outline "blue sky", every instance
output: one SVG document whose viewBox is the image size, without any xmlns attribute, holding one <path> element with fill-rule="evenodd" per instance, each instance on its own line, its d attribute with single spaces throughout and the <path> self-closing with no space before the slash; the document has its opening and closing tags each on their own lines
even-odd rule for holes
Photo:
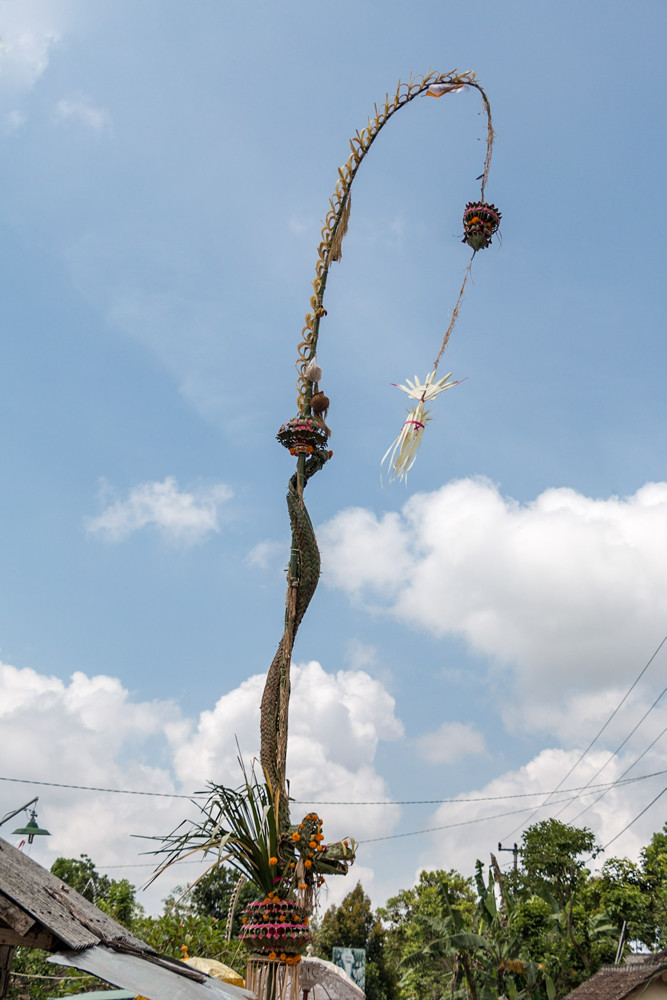
<svg viewBox="0 0 667 1000">
<path fill-rule="evenodd" d="M 296 350 L 308 305 L 321 223 L 351 136 L 399 79 L 428 71 L 473 70 L 490 97 L 497 136 L 487 195 L 503 211 L 501 237 L 477 257 L 460 316 L 440 369 L 467 381 L 439 398 L 408 485 L 381 486 L 378 463 L 404 419 L 404 399 L 391 384 L 428 371 L 441 342 L 470 255 L 460 241 L 462 209 L 477 193 L 484 156 L 484 121 L 475 91 L 416 101 L 388 124 L 358 174 L 342 261 L 331 269 L 319 349 L 335 457 L 308 487 L 307 500 L 323 551 L 323 577 L 297 642 L 290 766 L 294 795 L 305 800 L 383 801 L 385 806 L 322 806 L 330 833 L 370 840 L 475 819 L 469 826 L 362 847 L 357 871 L 376 902 L 411 882 L 421 864 L 468 870 L 531 814 L 481 822 L 499 803 L 397 806 L 394 801 L 546 793 L 559 785 L 667 633 L 663 247 L 659 186 L 665 154 L 664 4 L 421 3 L 272 4 L 3 0 L 0 4 L 2 435 L 0 666 L 0 777 L 184 794 L 212 779 L 235 784 L 235 733 L 248 755 L 256 751 L 261 682 L 280 636 L 289 541 L 284 495 L 293 462 L 274 440 L 278 426 L 295 412 Z M 131 834 L 166 832 L 188 803 L 42 788 L 39 817 L 54 833 L 35 856 L 88 853 L 102 866 L 143 863 Z M 629 777 L 665 770 L 664 706 L 658 702 L 619 754 L 606 761 L 663 691 L 667 653 L 663 649 L 566 786 L 614 780 L 656 739 Z M 665 787 L 662 775 L 612 790 L 582 818 L 606 844 Z M 660 799 L 614 843 L 613 852 L 635 854 L 664 820 Z M 0 814 L 33 796 L 38 786 L 0 781 Z M 559 816 L 567 821 L 592 800 L 589 796 Z"/>
</svg>

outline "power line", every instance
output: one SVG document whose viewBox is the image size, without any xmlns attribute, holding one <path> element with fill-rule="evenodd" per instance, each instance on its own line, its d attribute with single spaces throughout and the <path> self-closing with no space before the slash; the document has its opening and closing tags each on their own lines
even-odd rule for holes
<svg viewBox="0 0 667 1000">
<path fill-rule="evenodd" d="M 638 814 L 618 833 L 601 849 L 605 852 L 609 846 L 633 825 L 641 816 L 645 814 L 658 799 L 667 791 L 667 787 L 664 787 L 652 801 Z"/>
<path fill-rule="evenodd" d="M 662 731 L 622 773 L 619 777 L 619 781 L 624 778 L 626 774 L 636 766 L 636 765 L 653 747 L 664 735 L 667 729 L 663 729 Z M 595 800 L 583 809 L 574 817 L 569 822 L 573 824 L 583 815 L 592 808 L 610 791 L 612 786 L 603 791 Z"/>
<path fill-rule="evenodd" d="M 384 805 L 424 805 L 461 804 L 511 800 L 545 795 L 544 790 L 535 792 L 515 793 L 506 795 L 435 799 L 427 800 L 380 800 L 367 802 L 338 800 L 306 800 L 290 799 L 291 803 L 306 805 L 369 805 L 373 806 Z M 617 779 L 612 782 L 589 786 L 581 786 L 569 789 L 561 789 L 562 794 L 568 794 L 572 792 L 580 793 L 589 790 L 604 788 L 608 790 L 615 787 L 655 777 L 667 772 L 667 770 L 661 770 L 650 774 L 624 780 Z M 577 796 L 565 801 L 573 801 Z"/>
<path fill-rule="evenodd" d="M 418 830 L 397 834 L 357 841 L 360 844 L 364 844 L 397 839 L 446 830 L 458 827 L 472 825 L 526 812 L 532 807 L 528 806 L 524 808 L 487 816 L 479 817 L 473 819 L 460 821 L 435 827 L 425 828 Z M 556 804 L 560 804 L 563 800 L 559 800 Z"/>
<path fill-rule="evenodd" d="M 602 772 L 614 758 L 615 758 L 651 712 L 658 704 L 667 691 L 665 687 L 661 693 L 621 743 L 600 768 L 595 773 L 591 778 L 585 787 L 587 788 Z M 566 807 L 564 807 L 556 816 L 560 815 Z"/>
<path fill-rule="evenodd" d="M 423 800 L 371 800 L 367 801 L 351 800 L 308 800 L 290 799 L 293 804 L 302 805 L 390 806 L 397 805 L 426 805 L 459 804 L 508 800 L 543 796 L 548 793 L 542 791 L 493 796 L 482 796 L 463 798 L 447 798 Z M 73 784 L 32 779 L 23 779 L 0 776 L 0 781 L 44 786 L 48 787 L 115 794 L 183 799 L 192 800 L 196 798 L 210 795 L 209 791 L 195 792 L 190 794 L 111 788 Z M 664 774 L 667 770 L 662 770 L 656 772 L 624 780 L 618 779 L 612 782 L 581 786 L 570 789 L 561 789 L 564 794 L 602 788 L 611 788 L 644 780 Z"/>
<path fill-rule="evenodd" d="M 81 785 L 32 779 L 23 779 L 0 776 L 0 781 L 60 788 L 116 794 L 173 798 L 191 799 L 198 796 L 208 795 L 208 792 L 196 792 L 191 794 L 159 792 L 140 790 L 133 790 Z"/>
<path fill-rule="evenodd" d="M 550 793 L 542 804 L 536 807 L 527 822 L 543 807 L 546 806 L 549 800 L 556 792 L 560 790 L 563 784 L 572 774 L 587 755 L 607 727 L 611 722 L 636 686 L 660 651 L 667 640 L 667 636 L 664 636 L 661 642 L 612 713 L 593 739 L 579 757 L 575 763 L 561 780 L 554 790 Z M 521 824 L 503 838 L 508 839 L 526 824 Z"/>
<path fill-rule="evenodd" d="M 358 844 L 365 844 L 408 837 L 466 826 L 519 814 L 529 810 L 531 806 L 494 815 L 485 816 L 429 828 L 381 837 L 359 840 Z M 653 800 L 602 849 L 603 851 L 620 836 L 656 802 L 667 789 L 666 786 Z M 568 799 L 559 799 L 555 805 L 574 800 L 577 796 Z"/>
</svg>

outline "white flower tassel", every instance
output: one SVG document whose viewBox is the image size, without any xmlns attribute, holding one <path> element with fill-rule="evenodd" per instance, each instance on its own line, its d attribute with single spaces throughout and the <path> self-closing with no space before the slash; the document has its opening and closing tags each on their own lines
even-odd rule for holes
<svg viewBox="0 0 667 1000">
<path fill-rule="evenodd" d="M 451 380 L 451 372 L 437 381 L 434 381 L 436 373 L 434 369 L 421 384 L 416 374 L 413 382 L 406 378 L 406 384 L 397 386 L 411 398 L 418 400 L 417 405 L 410 410 L 398 436 L 384 455 L 381 464 L 388 460 L 390 472 L 390 480 L 407 478 L 407 474 L 414 464 L 421 442 L 425 426 L 431 418 L 425 407 L 425 402 L 429 401 L 445 390 L 458 384 L 460 380 Z"/>
</svg>

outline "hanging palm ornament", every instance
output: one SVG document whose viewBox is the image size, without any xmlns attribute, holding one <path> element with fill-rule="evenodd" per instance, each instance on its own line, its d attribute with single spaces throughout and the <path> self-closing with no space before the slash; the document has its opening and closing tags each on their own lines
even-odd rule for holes
<svg viewBox="0 0 667 1000">
<path fill-rule="evenodd" d="M 480 93 L 487 118 L 486 158 L 481 176 L 480 199 L 466 205 L 463 218 L 464 241 L 473 251 L 438 354 L 427 375 L 396 386 L 410 399 L 410 409 L 398 436 L 384 456 L 392 478 L 404 479 L 414 462 L 431 415 L 426 406 L 458 383 L 450 374 L 438 378 L 438 367 L 456 322 L 475 254 L 489 245 L 500 224 L 500 212 L 484 200 L 491 159 L 493 132 L 489 102 L 472 72 L 454 73 L 432 74 L 403 83 L 375 109 L 375 115 L 350 141 L 351 155 L 341 168 L 322 231 L 312 295 L 298 350 L 297 412 L 279 427 L 276 438 L 296 459 L 296 469 L 288 484 L 287 503 L 292 535 L 288 568 L 284 631 L 267 675 L 260 708 L 260 776 L 242 766 L 243 782 L 237 789 L 214 783 L 199 820 L 163 838 L 160 853 L 167 856 L 159 871 L 197 851 L 212 859 L 206 874 L 222 862 L 232 865 L 257 888 L 258 898 L 244 910 L 242 938 L 254 951 L 248 963 L 247 985 L 262 1000 L 299 1000 L 299 957 L 309 939 L 308 919 L 326 877 L 346 873 L 355 858 L 356 844 L 352 838 L 325 844 L 321 818 L 309 812 L 298 825 L 291 822 L 286 771 L 291 660 L 296 635 L 316 588 L 320 571 L 320 557 L 314 530 L 304 502 L 304 491 L 309 479 L 329 461 L 328 398 L 320 386 L 323 372 L 316 358 L 320 326 L 326 314 L 323 301 L 331 263 L 341 260 L 342 242 L 349 224 L 351 187 L 360 166 L 381 130 L 398 111 L 422 95 L 440 98 L 469 86 Z"/>
<path fill-rule="evenodd" d="M 492 237 L 498 230 L 501 217 L 500 211 L 494 206 L 481 201 L 479 202 L 469 202 L 466 206 L 463 216 L 464 234 L 462 242 L 466 243 L 476 252 L 491 245 Z"/>
<path fill-rule="evenodd" d="M 494 135 L 489 100 L 472 72 L 453 73 L 439 75 L 431 73 L 399 85 L 393 97 L 387 95 L 383 105 L 375 107 L 375 116 L 362 131 L 357 131 L 350 142 L 351 154 L 347 161 L 338 171 L 338 178 L 322 231 L 310 305 L 298 350 L 298 406 L 300 414 L 317 416 L 317 409 L 313 402 L 318 393 L 321 370 L 315 361 L 321 322 L 326 315 L 323 300 L 331 262 L 340 261 L 342 254 L 342 242 L 348 228 L 351 204 L 351 187 L 358 169 L 378 134 L 392 116 L 404 106 L 421 95 L 440 98 L 468 87 L 477 90 L 481 96 L 487 119 L 486 155 L 482 174 L 479 200 L 468 202 L 463 213 L 463 240 L 473 251 L 439 351 L 430 373 L 422 382 L 416 376 L 415 385 L 399 386 L 416 404 L 409 409 L 398 436 L 386 452 L 382 462 L 388 465 L 390 479 L 405 479 L 417 456 L 426 424 L 431 418 L 424 404 L 458 382 L 449 380 L 451 373 L 444 379 L 436 379 L 438 366 L 457 320 L 473 260 L 477 252 L 489 246 L 500 225 L 501 213 L 494 205 L 485 202 L 485 190 L 489 173 Z M 284 443 L 281 428 L 279 439 Z"/>
</svg>

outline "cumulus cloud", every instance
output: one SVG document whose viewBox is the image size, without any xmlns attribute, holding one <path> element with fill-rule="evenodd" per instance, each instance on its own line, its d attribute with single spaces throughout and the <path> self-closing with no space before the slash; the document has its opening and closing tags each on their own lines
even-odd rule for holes
<svg viewBox="0 0 667 1000">
<path fill-rule="evenodd" d="M 87 532 L 97 534 L 110 541 L 120 541 L 136 531 L 146 527 L 153 527 L 169 540 L 190 543 L 198 541 L 211 532 L 219 532 L 219 508 L 234 495 L 229 488 L 222 483 L 188 492 L 179 490 L 177 481 L 172 477 L 166 477 L 163 482 L 154 481 L 141 484 L 132 488 L 125 500 L 113 500 L 98 516 L 86 519 Z M 104 484 L 103 495 L 106 499 L 110 491 Z"/>
<path fill-rule="evenodd" d="M 0 79 L 5 87 L 15 90 L 31 88 L 47 69 L 52 48 L 60 41 L 59 34 L 48 31 L 38 31 L 20 30 L 16 32 L 3 32 L 4 37 L 0 41 Z"/>
<path fill-rule="evenodd" d="M 72 100 L 61 99 L 56 105 L 54 112 L 54 120 L 57 124 L 71 120 L 79 123 L 95 132 L 109 131 L 111 123 L 108 113 L 102 109 L 94 105 L 90 98 L 82 96 Z"/>
<path fill-rule="evenodd" d="M 419 839 L 420 868 L 451 867 L 471 875 L 475 859 L 488 863 L 490 853 L 500 841 L 507 848 L 520 841 L 522 828 L 552 816 L 575 826 L 586 826 L 593 831 L 600 846 L 607 848 L 596 863 L 599 867 L 607 858 L 625 856 L 637 859 L 641 849 L 662 826 L 662 813 L 659 805 L 642 813 L 664 787 L 664 773 L 631 783 L 602 788 L 593 786 L 603 782 L 608 786 L 622 778 L 627 767 L 634 759 L 634 753 L 613 758 L 603 776 L 599 771 L 610 756 L 606 751 L 594 750 L 579 763 L 580 752 L 547 748 L 522 767 L 504 774 L 454 802 L 442 804 L 422 826 L 433 831 Z M 635 773 L 640 778 L 665 769 L 667 754 L 656 746 Z M 557 788 L 573 766 L 574 771 L 558 792 L 549 797 L 549 791 Z M 505 867 L 511 864 L 510 855 L 498 855 Z M 626 777 L 636 776 L 632 770 Z"/>
<path fill-rule="evenodd" d="M 309 805 L 325 800 L 389 802 L 390 796 L 385 781 L 375 770 L 374 761 L 379 741 L 397 741 L 403 737 L 403 725 L 395 714 L 395 702 L 380 682 L 361 670 L 342 670 L 330 675 L 315 660 L 305 664 L 293 666 L 288 761 L 292 797 Z M 185 784 L 200 781 L 202 775 L 225 775 L 225 781 L 234 783 L 238 774 L 236 737 L 244 754 L 250 757 L 259 752 L 259 708 L 264 682 L 264 675 L 255 675 L 231 692 L 221 697 L 213 709 L 202 712 L 196 727 L 185 739 L 181 733 L 173 743 L 174 766 L 180 781 Z M 372 836 L 396 823 L 401 813 L 397 806 L 381 805 L 364 811 L 355 821 L 355 836 Z M 342 807 L 327 806 L 327 825 L 332 827 L 350 813 Z"/>
<path fill-rule="evenodd" d="M 286 543 L 265 540 L 256 544 L 249 552 L 246 558 L 247 563 L 252 566 L 259 569 L 266 570 L 276 565 L 280 559 L 284 565 L 286 561 L 286 555 L 289 551 Z"/>
<path fill-rule="evenodd" d="M 412 495 L 400 511 L 378 515 L 360 508 L 344 510 L 320 529 L 327 582 L 372 607 L 440 637 L 449 634 L 463 636 L 473 651 L 510 670 L 515 680 L 515 715 L 528 724 L 536 719 L 524 708 L 540 706 L 565 689 L 573 692 L 618 687 L 644 663 L 662 637 L 667 616 L 667 483 L 648 483 L 629 498 L 592 499 L 566 488 L 548 490 L 524 505 L 504 496 L 486 479 L 467 479 L 447 484 L 435 492 Z"/>
<path fill-rule="evenodd" d="M 483 735 L 473 724 L 457 722 L 445 722 L 436 731 L 424 733 L 417 741 L 420 752 L 426 761 L 433 764 L 450 764 L 471 756 L 476 756 L 486 752 L 486 743 Z"/>
<path fill-rule="evenodd" d="M 236 737 L 247 759 L 258 751 L 259 707 L 264 677 L 251 677 L 196 718 L 186 718 L 170 700 L 135 701 L 117 678 L 74 673 L 68 681 L 0 663 L 0 719 L 4 733 L 0 749 L 0 776 L 58 783 L 50 788 L 0 782 L 0 815 L 36 794 L 40 795 L 39 820 L 53 835 L 32 847 L 38 860 L 49 866 L 55 857 L 88 853 L 100 867 L 146 863 L 145 869 L 108 868 L 109 874 L 141 882 L 151 873 L 153 859 L 140 856 L 154 845 L 131 836 L 165 834 L 197 810 L 186 800 L 168 796 L 201 790 L 208 778 L 236 786 L 239 780 Z M 401 739 L 402 726 L 395 714 L 395 703 L 380 684 L 362 671 L 341 671 L 330 675 L 316 662 L 293 666 L 289 763 L 294 816 L 324 799 L 389 801 L 388 789 L 374 762 L 379 741 Z M 398 806 L 379 805 L 354 814 L 354 829 L 350 829 L 350 809 L 342 807 L 324 807 L 327 837 L 371 837 L 393 829 L 401 814 Z M 197 870 L 177 868 L 171 877 L 160 878 L 141 901 L 155 910 L 174 884 L 196 878 Z M 167 793 L 165 797 L 76 791 L 58 785 L 79 785 Z M 332 902 L 351 889 L 348 880 L 332 880 Z"/>
<path fill-rule="evenodd" d="M 4 93 L 32 88 L 47 70 L 54 50 L 68 29 L 76 9 L 71 0 L 61 0 L 57 5 L 48 0 L 31 0 L 30 4 L 7 2 L 2 3 L 2 34 L 0 38 L 0 79 Z"/>
</svg>

